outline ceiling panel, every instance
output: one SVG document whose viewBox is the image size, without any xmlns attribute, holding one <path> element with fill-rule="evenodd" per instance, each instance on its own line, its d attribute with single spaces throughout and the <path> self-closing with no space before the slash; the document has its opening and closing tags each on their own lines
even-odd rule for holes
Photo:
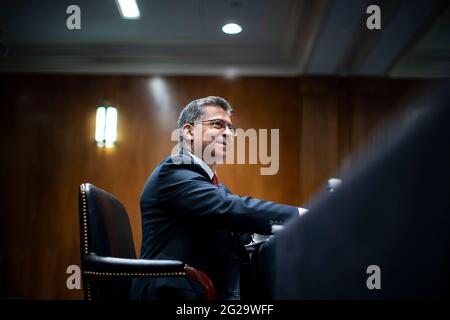
<svg viewBox="0 0 450 320">
<path fill-rule="evenodd" d="M 137 0 L 142 16 L 137 20 L 126 20 L 121 18 L 114 0 L 76 0 L 81 9 L 82 30 L 71 31 L 66 28 L 66 8 L 75 2 L 68 0 L 19 0 L 0 3 L 0 58 L 0 72 L 90 73 L 183 74 L 199 75 L 204 74 L 266 75 L 289 76 L 307 74 L 342 75 L 413 76 L 450 76 L 450 71 L 445 67 L 449 56 L 449 16 L 441 14 L 449 7 L 444 0 L 195 0 Z M 374 3 L 380 6 L 385 24 L 382 30 L 369 33 L 365 27 L 366 7 Z M 225 22 L 239 22 L 244 29 L 240 35 L 227 35 L 220 31 Z M 437 73 L 437 65 L 441 66 Z"/>
</svg>

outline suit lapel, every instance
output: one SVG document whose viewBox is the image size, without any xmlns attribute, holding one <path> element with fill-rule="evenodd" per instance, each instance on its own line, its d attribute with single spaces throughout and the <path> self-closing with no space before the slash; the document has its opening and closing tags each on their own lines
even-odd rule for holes
<svg viewBox="0 0 450 320">
<path fill-rule="evenodd" d="M 188 168 L 200 174 L 205 177 L 208 181 L 212 182 L 212 181 L 207 172 L 203 169 L 201 165 L 197 164 L 193 158 L 187 151 L 182 148 L 181 150 L 180 148 L 179 156 L 183 158 L 183 160 L 188 159 L 190 160 L 186 161 L 183 161 L 184 164 L 186 164 L 186 168 Z"/>
</svg>

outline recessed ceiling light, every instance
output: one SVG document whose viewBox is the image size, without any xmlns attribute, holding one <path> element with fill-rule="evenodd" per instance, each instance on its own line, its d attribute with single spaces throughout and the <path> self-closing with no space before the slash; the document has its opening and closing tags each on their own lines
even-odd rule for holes
<svg viewBox="0 0 450 320">
<path fill-rule="evenodd" d="M 242 27 L 240 25 L 233 23 L 228 23 L 222 27 L 222 31 L 227 34 L 237 34 L 241 32 L 242 31 Z"/>
<path fill-rule="evenodd" d="M 236 79 L 237 77 L 237 70 L 234 68 L 229 68 L 225 70 L 225 78 L 231 80 Z"/>
<path fill-rule="evenodd" d="M 136 0 L 116 0 L 120 13 L 124 19 L 139 19 L 140 17 L 140 12 L 136 2 Z"/>
</svg>

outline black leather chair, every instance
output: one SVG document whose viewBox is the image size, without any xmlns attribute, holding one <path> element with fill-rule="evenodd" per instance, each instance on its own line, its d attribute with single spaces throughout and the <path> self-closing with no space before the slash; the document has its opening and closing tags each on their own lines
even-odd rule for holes
<svg viewBox="0 0 450 320">
<path fill-rule="evenodd" d="M 139 277 L 186 277 L 198 281 L 204 289 L 207 299 L 214 299 L 216 295 L 215 289 L 210 279 L 202 272 L 187 265 L 180 261 L 172 260 L 151 260 L 137 259 L 135 251 L 131 228 L 126 209 L 113 195 L 89 183 L 82 183 L 79 190 L 80 245 L 81 259 L 81 265 L 85 300 L 129 299 L 132 278 Z"/>
</svg>

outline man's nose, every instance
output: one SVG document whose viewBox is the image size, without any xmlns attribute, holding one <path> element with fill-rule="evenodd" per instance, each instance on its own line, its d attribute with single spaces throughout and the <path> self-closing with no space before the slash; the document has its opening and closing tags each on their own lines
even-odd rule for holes
<svg viewBox="0 0 450 320">
<path fill-rule="evenodd" d="M 227 126 L 226 127 L 224 131 L 223 130 L 223 135 L 228 136 L 233 135 L 233 133 L 231 129 Z"/>
</svg>

